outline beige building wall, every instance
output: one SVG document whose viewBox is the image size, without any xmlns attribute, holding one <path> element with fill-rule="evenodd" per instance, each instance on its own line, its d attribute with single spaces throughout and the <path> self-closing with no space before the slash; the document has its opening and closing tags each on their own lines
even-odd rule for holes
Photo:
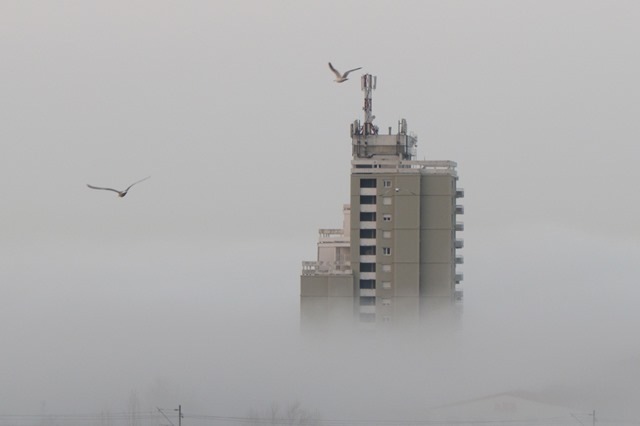
<svg viewBox="0 0 640 426">
<path fill-rule="evenodd" d="M 386 226 L 392 232 L 393 242 L 391 249 L 394 273 L 393 284 L 395 289 L 394 296 L 399 297 L 420 297 L 419 285 L 420 269 L 420 223 L 421 219 L 420 202 L 420 174 L 416 173 L 411 175 L 385 175 L 383 180 L 389 180 L 395 184 L 390 192 L 393 196 L 392 205 L 392 217 L 390 222 L 382 224 L 384 230 Z"/>
<path fill-rule="evenodd" d="M 317 275 L 303 276 L 301 280 L 301 295 L 305 297 L 353 297 L 353 277 L 350 275 Z"/>
<path fill-rule="evenodd" d="M 453 301 L 455 294 L 455 230 L 456 216 L 455 212 L 456 198 L 456 177 L 451 175 L 422 175 L 422 188 L 421 207 L 423 212 L 420 232 L 421 250 L 421 276 L 420 280 L 421 296 L 426 297 L 440 297 L 449 298 Z"/>
<path fill-rule="evenodd" d="M 375 309 L 377 321 L 395 321 L 400 319 L 400 311 L 408 314 L 402 318 L 414 318 L 412 305 L 419 313 L 421 305 L 430 309 L 454 303 L 456 284 L 455 266 L 456 252 L 456 173 L 429 174 L 420 169 L 396 170 L 392 173 L 371 172 L 365 169 L 361 174 L 352 170 L 351 183 L 351 263 L 353 268 L 356 305 L 361 292 L 359 285 L 361 277 L 371 278 L 372 273 L 361 273 L 360 234 L 362 226 L 376 230 L 375 278 L 376 282 L 375 297 Z M 375 195 L 376 201 L 375 206 L 361 204 L 361 193 L 372 194 L 370 190 L 363 191 L 360 185 L 361 179 L 376 179 Z M 360 212 L 376 213 L 375 222 L 362 223 Z M 433 298 L 432 303 L 420 302 L 416 298 Z"/>
<path fill-rule="evenodd" d="M 305 331 L 324 330 L 335 327 L 339 328 L 352 323 L 354 318 L 354 311 L 353 276 L 349 274 L 336 275 L 324 274 L 301 276 L 301 297 L 300 316 L 301 326 Z"/>
</svg>

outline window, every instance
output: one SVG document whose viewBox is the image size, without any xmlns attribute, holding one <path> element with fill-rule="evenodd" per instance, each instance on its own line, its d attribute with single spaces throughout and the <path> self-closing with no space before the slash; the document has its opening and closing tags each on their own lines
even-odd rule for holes
<svg viewBox="0 0 640 426">
<path fill-rule="evenodd" d="M 390 264 L 386 264 L 382 266 L 382 271 L 385 272 L 391 272 L 391 266 Z"/>
<path fill-rule="evenodd" d="M 377 200 L 375 195 L 361 195 L 360 198 L 360 204 L 368 204 L 366 205 L 376 204 Z"/>
<path fill-rule="evenodd" d="M 363 306 L 374 306 L 376 303 L 376 298 L 374 297 L 366 296 L 362 296 L 364 297 L 360 297 L 360 305 Z"/>
<path fill-rule="evenodd" d="M 392 183 L 391 180 L 383 180 L 383 184 L 384 188 L 390 188 L 392 187 Z"/>
<path fill-rule="evenodd" d="M 360 272 L 376 272 L 376 264 L 374 263 L 361 263 L 360 266 Z"/>
<path fill-rule="evenodd" d="M 360 289 L 375 289 L 376 287 L 376 280 L 369 280 L 361 279 L 359 285 L 360 285 Z"/>
<path fill-rule="evenodd" d="M 376 180 L 376 179 L 365 178 L 360 180 L 360 188 L 376 188 L 377 185 Z"/>
<path fill-rule="evenodd" d="M 383 247 L 383 255 L 389 256 L 390 254 L 391 256 L 391 248 L 389 247 Z M 362 247 L 361 248 L 362 250 Z"/>
<path fill-rule="evenodd" d="M 376 221 L 376 212 L 361 212 L 360 215 L 360 221 L 364 222 L 367 221 Z"/>
<path fill-rule="evenodd" d="M 383 197 L 383 205 L 392 205 L 392 197 Z"/>
<path fill-rule="evenodd" d="M 383 231 L 382 233 L 382 237 L 386 239 L 392 238 L 391 237 L 391 231 Z"/>
<path fill-rule="evenodd" d="M 391 289 L 391 282 L 387 281 L 383 281 L 385 282 L 382 282 L 382 288 L 385 289 Z"/>
<path fill-rule="evenodd" d="M 384 214 L 383 217 L 383 221 L 388 222 L 390 222 L 392 219 L 392 215 L 390 214 Z"/>
<path fill-rule="evenodd" d="M 371 239 L 376 238 L 376 230 L 374 229 L 361 229 L 360 232 L 360 238 L 363 239 Z"/>
<path fill-rule="evenodd" d="M 376 246 L 360 246 L 360 255 L 376 255 Z"/>
</svg>

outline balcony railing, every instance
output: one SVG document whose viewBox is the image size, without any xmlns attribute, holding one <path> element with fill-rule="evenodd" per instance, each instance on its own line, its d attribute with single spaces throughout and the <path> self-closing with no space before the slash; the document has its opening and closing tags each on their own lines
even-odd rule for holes
<svg viewBox="0 0 640 426">
<path fill-rule="evenodd" d="M 343 237 L 344 235 L 344 230 L 342 229 L 328 228 L 326 229 L 319 229 L 319 234 L 321 238 L 328 238 Z"/>
<path fill-rule="evenodd" d="M 319 229 L 319 240 L 318 240 L 320 244 L 341 244 L 348 246 L 350 236 L 345 234 L 343 229 Z"/>
<path fill-rule="evenodd" d="M 302 261 L 302 275 L 348 275 L 352 273 L 350 262 L 330 262 L 306 261 Z"/>
<path fill-rule="evenodd" d="M 376 238 L 361 238 L 360 241 L 360 246 L 376 246 Z"/>
</svg>

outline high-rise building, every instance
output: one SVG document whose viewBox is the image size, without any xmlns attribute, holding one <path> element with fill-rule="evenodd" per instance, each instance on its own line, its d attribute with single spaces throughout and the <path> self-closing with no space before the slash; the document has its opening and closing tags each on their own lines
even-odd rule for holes
<svg viewBox="0 0 640 426">
<path fill-rule="evenodd" d="M 456 220 L 464 211 L 458 201 L 465 193 L 457 184 L 456 162 L 450 161 L 416 161 L 417 136 L 409 133 L 405 119 L 399 121 L 396 135 L 390 127 L 387 134 L 380 134 L 372 113 L 372 93 L 376 86 L 376 77 L 366 74 L 361 80 L 364 97 L 364 123 L 357 120 L 351 125 L 352 155 L 350 205 L 344 205 L 344 226 L 340 229 L 320 229 L 317 262 L 303 262 L 301 281 L 301 315 L 304 328 L 315 324 L 339 324 L 353 319 L 360 324 L 405 324 L 455 310 L 462 298 L 461 275 L 456 266 L 464 262 L 458 251 L 464 245 L 458 235 L 464 225 Z"/>
</svg>

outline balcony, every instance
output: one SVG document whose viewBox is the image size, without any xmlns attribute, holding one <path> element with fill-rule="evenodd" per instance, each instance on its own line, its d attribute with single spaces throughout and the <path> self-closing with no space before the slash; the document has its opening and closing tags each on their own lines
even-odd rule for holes
<svg viewBox="0 0 640 426">
<path fill-rule="evenodd" d="M 359 308 L 359 312 L 365 314 L 375 314 L 376 310 L 376 306 L 374 305 L 366 306 L 362 306 L 362 304 Z"/>
<path fill-rule="evenodd" d="M 331 238 L 344 237 L 344 233 L 343 229 L 329 228 L 325 228 L 327 229 L 319 229 L 319 234 L 320 238 Z"/>
<path fill-rule="evenodd" d="M 464 231 L 464 223 L 462 222 L 456 222 L 455 227 L 455 231 Z"/>
<path fill-rule="evenodd" d="M 464 198 L 464 189 L 462 188 L 457 188 L 456 191 L 456 198 Z"/>
<path fill-rule="evenodd" d="M 464 264 L 464 257 L 462 256 L 456 256 L 455 259 L 455 264 Z"/>
<path fill-rule="evenodd" d="M 343 229 L 319 229 L 319 243 L 323 244 L 330 243 L 341 243 L 349 245 L 349 235 L 345 236 Z"/>
<path fill-rule="evenodd" d="M 455 209 L 455 213 L 460 215 L 464 214 L 464 206 L 460 205 L 456 205 Z"/>
<path fill-rule="evenodd" d="M 374 289 L 360 289 L 360 296 L 363 297 L 375 297 L 376 295 L 376 290 Z"/>
<path fill-rule="evenodd" d="M 456 273 L 455 276 L 455 283 L 457 284 L 463 281 L 463 277 L 464 278 L 462 273 Z"/>
<path fill-rule="evenodd" d="M 374 221 L 361 221 L 360 224 L 359 229 L 376 229 L 376 222 Z"/>
<path fill-rule="evenodd" d="M 360 239 L 360 245 L 363 246 L 375 246 L 376 244 L 376 239 L 374 238 L 364 238 Z"/>
<path fill-rule="evenodd" d="M 464 240 L 460 239 L 456 239 L 455 242 L 455 247 L 456 249 L 460 249 L 464 247 Z"/>
<path fill-rule="evenodd" d="M 360 260 L 358 260 L 362 263 L 375 263 L 376 261 L 376 255 L 360 255 Z"/>
</svg>

